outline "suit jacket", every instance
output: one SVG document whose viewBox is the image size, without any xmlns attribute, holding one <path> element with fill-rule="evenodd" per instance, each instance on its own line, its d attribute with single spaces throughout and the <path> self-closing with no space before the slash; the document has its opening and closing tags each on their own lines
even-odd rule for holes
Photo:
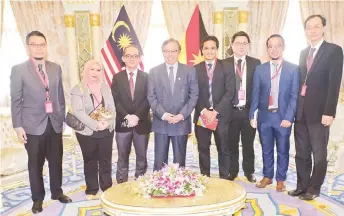
<svg viewBox="0 0 344 216">
<path fill-rule="evenodd" d="M 170 136 L 186 135 L 191 133 L 191 114 L 198 100 L 199 90 L 195 69 L 193 67 L 179 63 L 174 85 L 174 94 L 172 95 L 166 66 L 165 62 L 151 69 L 149 76 L 148 100 L 151 108 L 154 114 L 152 125 L 152 131 L 161 134 L 167 134 Z M 170 124 L 166 121 L 162 120 L 162 117 L 165 112 L 176 115 L 181 113 L 185 119 L 175 124 Z"/>
<path fill-rule="evenodd" d="M 215 66 L 213 73 L 212 86 L 212 91 L 213 109 L 219 113 L 217 117 L 220 121 L 229 122 L 230 117 L 231 113 L 229 108 L 234 94 L 235 88 L 235 79 L 233 71 L 230 71 L 228 65 L 225 66 L 224 61 L 218 59 Z M 196 125 L 201 112 L 205 107 L 206 109 L 210 108 L 209 97 L 210 97 L 209 90 L 209 79 L 207 73 L 206 64 L 205 60 L 195 66 L 199 87 L 199 97 L 195 108 L 194 117 L 194 122 Z"/>
<path fill-rule="evenodd" d="M 281 120 L 287 120 L 294 123 L 295 112 L 296 113 L 300 74 L 298 66 L 284 60 L 284 61 L 279 80 L 278 112 L 280 116 Z M 271 86 L 271 82 L 270 61 L 263 64 L 258 66 L 257 66 L 254 73 L 253 82 L 253 87 L 252 100 L 249 115 L 249 119 L 254 119 L 254 113 L 258 108 L 258 122 L 262 122 L 267 120 L 268 116 L 268 111 L 269 99 Z"/>
<path fill-rule="evenodd" d="M 49 61 L 45 61 L 46 74 L 47 74 L 49 81 L 49 94 L 53 107 L 53 113 L 49 114 L 45 113 L 45 105 L 46 99 L 45 88 L 36 71 L 35 67 L 32 62 L 29 60 L 17 65 L 12 68 L 10 80 L 11 80 L 10 91 L 11 89 L 11 110 L 13 127 L 15 128 L 22 127 L 27 134 L 36 135 L 40 135 L 44 133 L 49 118 L 56 133 L 61 133 L 63 128 L 63 124 L 65 116 L 65 101 L 62 80 L 62 72 L 61 67 L 57 64 Z"/>
<path fill-rule="evenodd" d="M 253 76 L 256 66 L 260 65 L 261 63 L 262 62 L 258 59 L 248 56 L 246 56 L 246 99 L 246 103 L 245 107 L 250 107 L 251 102 L 252 90 Z M 234 73 L 234 76 L 236 76 L 236 73 L 234 63 L 234 57 L 231 57 L 224 60 L 229 67 L 230 73 Z M 235 94 L 238 94 L 236 90 L 236 82 L 235 84 L 236 77 L 234 77 L 234 89 L 235 89 L 232 100 L 231 101 L 231 106 L 232 106 L 236 105 L 234 99 L 235 101 Z"/>
<path fill-rule="evenodd" d="M 138 69 L 137 74 L 134 92 L 134 100 L 132 100 L 128 78 L 126 70 L 116 74 L 113 78 L 112 84 L 111 88 L 116 107 L 116 121 L 115 132 L 128 132 L 132 130 L 132 128 L 124 127 L 121 126 L 121 121 L 123 121 L 125 116 L 129 114 L 134 114 L 139 118 L 139 122 L 135 129 L 138 134 L 149 134 L 151 129 L 151 122 L 149 114 L 150 106 L 147 98 L 148 84 L 148 74 L 139 70 Z"/>
<path fill-rule="evenodd" d="M 309 123 L 320 123 L 322 119 L 322 115 L 327 115 L 335 117 L 338 100 L 341 81 L 343 68 L 343 51 L 340 46 L 324 41 L 315 55 L 314 60 L 309 72 L 306 84 L 307 86 L 306 96 L 299 96 L 296 120 L 301 120 L 302 115 L 305 115 L 306 121 Z M 304 83 L 307 72 L 306 60 L 309 53 L 310 47 L 308 47 L 301 52 L 299 65 L 301 70 L 300 89 Z"/>
<path fill-rule="evenodd" d="M 88 136 L 92 135 L 94 131 L 98 131 L 97 130 L 98 121 L 92 119 L 89 115 L 94 109 L 94 105 L 92 99 L 90 95 L 91 93 L 88 87 L 81 83 L 74 87 L 71 91 L 71 100 L 72 112 L 81 122 L 85 124 L 85 129 L 82 131 L 75 131 L 78 133 Z M 102 83 L 101 88 L 101 93 L 103 97 L 105 108 L 112 113 L 113 118 L 108 119 L 109 128 L 110 132 L 113 130 L 114 126 L 115 106 L 110 87 L 106 83 Z"/>
</svg>

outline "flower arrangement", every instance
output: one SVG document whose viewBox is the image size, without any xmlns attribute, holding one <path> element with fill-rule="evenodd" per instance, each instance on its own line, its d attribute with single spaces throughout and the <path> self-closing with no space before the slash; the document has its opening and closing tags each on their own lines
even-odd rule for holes
<svg viewBox="0 0 344 216">
<path fill-rule="evenodd" d="M 171 164 L 169 165 L 165 165 L 160 171 L 155 171 L 151 174 L 147 174 L 138 178 L 138 186 L 140 191 L 139 194 L 147 198 L 152 197 L 156 198 L 161 197 L 188 197 L 198 195 L 196 196 L 202 195 L 206 187 L 208 177 L 196 173 L 189 170 L 185 168 L 180 168 L 178 164 Z"/>
</svg>

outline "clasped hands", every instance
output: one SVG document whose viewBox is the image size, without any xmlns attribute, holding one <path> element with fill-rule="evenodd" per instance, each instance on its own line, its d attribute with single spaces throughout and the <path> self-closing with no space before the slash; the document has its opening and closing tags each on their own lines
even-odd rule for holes
<svg viewBox="0 0 344 216">
<path fill-rule="evenodd" d="M 98 122 L 97 127 L 98 131 L 101 131 L 107 129 L 109 127 L 109 123 L 107 121 L 103 120 L 99 121 Z"/>
<path fill-rule="evenodd" d="M 212 110 L 204 109 L 203 114 L 206 118 L 207 122 L 209 123 L 213 122 L 216 118 L 218 113 L 214 110 Z"/>
<path fill-rule="evenodd" d="M 164 118 L 164 120 L 168 121 L 168 123 L 173 124 L 175 124 L 184 119 L 183 115 L 181 114 L 174 115 L 169 113 L 165 113 Z"/>
<path fill-rule="evenodd" d="M 128 123 L 127 126 L 128 128 L 137 126 L 139 121 L 139 118 L 135 115 L 131 114 L 133 115 L 129 115 L 129 114 L 124 118 L 127 119 Z"/>
</svg>

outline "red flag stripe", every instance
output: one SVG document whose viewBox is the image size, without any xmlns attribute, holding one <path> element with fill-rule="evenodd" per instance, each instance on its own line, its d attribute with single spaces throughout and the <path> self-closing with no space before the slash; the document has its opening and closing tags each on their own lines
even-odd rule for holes
<svg viewBox="0 0 344 216">
<path fill-rule="evenodd" d="M 121 71 L 121 65 L 118 61 L 116 55 L 115 55 L 113 50 L 109 41 L 107 39 L 106 46 L 108 50 L 111 55 L 111 56 L 114 61 L 114 63 L 115 63 L 118 70 L 117 72 L 116 70 L 116 73 L 120 71 Z"/>
</svg>

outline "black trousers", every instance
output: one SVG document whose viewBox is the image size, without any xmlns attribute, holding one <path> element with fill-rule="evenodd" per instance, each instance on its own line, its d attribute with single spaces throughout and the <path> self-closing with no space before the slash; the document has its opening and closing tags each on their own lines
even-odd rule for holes
<svg viewBox="0 0 344 216">
<path fill-rule="evenodd" d="M 219 176 L 224 179 L 228 179 L 230 158 L 228 143 L 228 123 L 224 123 L 220 119 L 218 125 L 214 133 L 215 143 L 217 148 L 218 154 Z M 195 133 L 198 144 L 199 158 L 199 162 L 201 174 L 205 175 L 210 177 L 210 154 L 211 136 L 213 132 L 212 130 L 195 125 Z"/>
<path fill-rule="evenodd" d="M 239 142 L 241 139 L 242 147 L 242 154 L 243 158 L 242 165 L 244 173 L 246 176 L 254 173 L 255 169 L 254 168 L 255 159 L 254 148 L 254 141 L 256 133 L 256 129 L 252 128 L 249 121 L 248 116 L 248 110 L 243 110 L 241 111 L 237 110 L 233 110 L 233 118 L 229 125 L 229 140 L 230 162 L 230 174 L 234 176 L 238 175 L 239 169 Z"/>
<path fill-rule="evenodd" d="M 326 127 L 320 123 L 311 124 L 307 123 L 304 117 L 299 121 L 295 123 L 294 130 L 295 142 L 296 154 L 295 159 L 297 171 L 297 189 L 305 191 L 316 195 L 320 195 L 320 190 L 326 175 L 327 167 L 327 149 L 329 137 L 329 127 Z M 313 153 L 314 162 L 313 171 L 312 168 L 312 155 Z"/>
<path fill-rule="evenodd" d="M 33 201 L 44 200 L 45 194 L 44 184 L 42 175 L 45 159 L 47 159 L 49 168 L 51 198 L 56 198 L 60 196 L 63 192 L 61 188 L 62 184 L 62 160 L 63 152 L 62 137 L 62 133 L 56 133 L 53 128 L 49 119 L 48 121 L 46 129 L 42 135 L 33 135 L 27 134 L 27 143 L 24 145 L 28 155 L 28 166 L 30 186 Z"/>
<path fill-rule="evenodd" d="M 84 172 L 86 184 L 86 189 L 85 193 L 88 195 L 96 195 L 100 187 L 103 192 L 112 186 L 112 146 L 113 142 L 114 132 L 109 133 L 111 134 L 101 138 L 94 138 L 90 136 L 86 136 L 76 133 L 76 136 L 81 148 L 84 162 Z M 99 181 L 97 180 L 99 176 Z"/>
</svg>

